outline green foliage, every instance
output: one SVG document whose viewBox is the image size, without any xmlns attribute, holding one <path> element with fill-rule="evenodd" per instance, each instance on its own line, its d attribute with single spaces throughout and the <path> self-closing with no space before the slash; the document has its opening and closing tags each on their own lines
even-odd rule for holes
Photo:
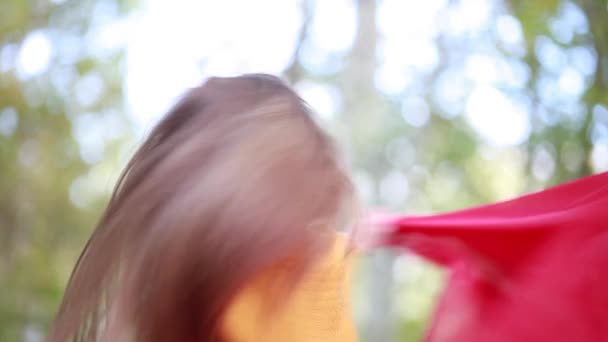
<svg viewBox="0 0 608 342">
<path fill-rule="evenodd" d="M 416 213 L 441 212 L 508 198 L 602 170 L 593 157 L 595 150 L 608 138 L 602 133 L 608 122 L 603 117 L 608 99 L 608 13 L 607 2 L 598 0 L 547 0 L 541 1 L 511 0 L 497 5 L 521 27 L 523 52 L 514 52 L 504 47 L 496 36 L 487 33 L 498 28 L 492 23 L 483 32 L 456 37 L 442 31 L 435 40 L 442 58 L 430 77 L 420 75 L 414 84 L 397 95 L 388 96 L 372 89 L 355 94 L 358 101 L 344 109 L 343 117 L 355 116 L 349 123 L 347 141 L 354 141 L 354 166 L 358 173 L 368 174 L 375 189 L 368 201 L 404 212 Z M 465 107 L 448 112 L 438 103 L 434 88 L 440 75 L 450 69 L 463 69 L 462 58 L 471 52 L 487 53 L 494 50 L 499 58 L 520 62 L 525 66 L 527 78 L 521 89 L 499 86 L 504 93 L 526 98 L 527 114 L 531 124 L 531 134 L 526 140 L 515 146 L 496 147 L 489 144 L 464 119 Z M 371 273 L 371 279 L 355 282 L 361 294 L 355 299 L 371 302 L 361 306 L 372 316 L 394 311 L 389 320 L 397 321 L 393 335 L 384 336 L 382 340 L 416 341 L 420 339 L 437 291 L 427 291 L 429 284 L 422 281 L 406 282 L 384 270 L 376 273 L 377 266 L 363 262 L 361 274 Z M 553 85 L 558 84 L 566 68 L 581 68 L 574 59 L 573 52 L 591 51 L 592 57 L 580 70 L 591 65 L 596 60 L 595 69 L 583 77 L 583 92 L 558 95 Z M 428 104 L 431 115 L 424 125 L 413 126 L 401 120 L 401 101 L 414 92 Z M 390 197 L 390 181 L 395 172 L 408 178 L 403 190 L 408 192 L 407 199 Z M 411 149 L 415 160 L 405 163 L 386 151 L 396 139 L 403 139 L 402 150 Z M 419 297 L 427 298 L 421 304 L 424 308 L 415 319 L 394 308 L 415 304 Z M 360 35 L 354 45 L 372 49 L 376 41 Z M 395 302 L 386 304 L 382 296 L 374 293 L 380 287 L 396 296 Z M 363 331 L 363 340 L 378 340 L 371 331 L 376 323 L 372 320 Z M 362 65 L 365 56 L 353 49 L 350 57 Z M 341 76 L 350 79 L 361 79 L 373 82 L 373 75 Z M 357 114 L 364 102 L 373 102 L 374 106 L 365 108 L 366 115 Z M 564 56 L 565 63 L 557 70 L 551 69 L 551 65 Z M 552 55 L 544 55 L 542 43 L 550 46 Z M 385 181 L 389 184 L 388 197 L 382 194 Z M 471 93 L 470 85 L 463 81 L 465 94 Z M 365 16 L 360 16 L 359 26 L 365 25 Z M 368 64 L 377 65 L 377 60 L 367 60 Z M 450 1 L 449 6 L 458 5 L 460 1 Z M 378 329 L 392 329 L 391 323 Z M 404 186 L 398 181 L 393 186 Z M 430 282 L 439 282 L 440 276 Z"/>
<path fill-rule="evenodd" d="M 599 171 L 592 161 L 593 150 L 608 137 L 608 84 L 608 13 L 606 0 L 507 0 L 493 3 L 522 27 L 523 53 L 513 52 L 491 34 L 495 26 L 491 21 L 478 38 L 473 33 L 458 38 L 442 32 L 433 39 L 441 59 L 429 74 L 415 73 L 413 84 L 394 94 L 384 94 L 374 86 L 376 74 L 381 65 L 376 53 L 380 44 L 376 11 L 383 1 L 359 1 L 358 31 L 352 49 L 345 54 L 342 67 L 329 73 L 304 67 L 305 53 L 296 57 L 286 74 L 295 82 L 305 79 L 330 85 L 340 91 L 344 108 L 325 124 L 343 143 L 358 179 L 370 183 L 368 202 L 408 213 L 442 212 L 506 198 Z M 108 51 L 91 48 L 95 29 L 139 6 L 136 0 L 86 0 L 82 1 L 2 0 L 0 6 L 0 288 L 0 341 L 36 340 L 45 331 L 59 303 L 69 273 L 106 200 L 111 185 L 120 168 L 119 157 L 132 129 L 124 113 L 122 51 L 118 49 Z M 522 64 L 528 76 L 520 89 L 499 88 L 506 93 L 515 93 L 528 99 L 532 134 L 520 145 L 497 148 L 489 145 L 465 120 L 463 105 L 450 112 L 440 105 L 434 90 L 444 72 L 462 67 L 460 57 L 478 48 L 490 50 L 509 61 Z M 441 283 L 441 271 L 420 262 L 383 255 L 381 262 L 365 257 L 355 280 L 355 303 L 363 340 L 417 341 L 421 338 Z M 547 99 L 542 87 L 559 82 L 559 71 L 550 70 L 538 49 L 542 41 L 554 47 L 555 52 L 569 56 L 578 51 L 591 51 L 595 69 L 583 78 L 583 93 L 557 99 Z M 428 119 L 421 124 L 408 123 L 402 101 L 413 96 L 428 108 Z M 35 37 L 39 48 L 35 54 L 45 63 L 35 71 L 25 72 L 19 54 Z M 570 35 L 562 36 L 565 27 L 580 14 L 583 21 Z M 451 86 L 467 95 L 472 87 L 464 82 Z M 386 317 L 387 325 L 375 326 L 377 317 Z M 303 10 L 309 11 L 315 1 L 304 0 Z M 407 196 L 394 197 L 393 184 Z M 374 329 L 392 330 L 381 336 Z M 566 67 L 573 63 L 571 56 L 566 58 Z M 96 138 L 92 151 L 89 136 Z M 45 49 L 50 57 L 44 62 Z M 448 1 L 450 7 L 460 1 Z"/>
<path fill-rule="evenodd" d="M 76 203 L 74 193 L 86 192 L 91 183 L 76 181 L 80 178 L 88 177 L 108 163 L 115 165 L 115 155 L 106 155 L 102 162 L 87 163 L 82 157 L 81 147 L 76 139 L 76 121 L 88 112 L 95 118 L 103 118 L 110 109 L 121 110 L 121 79 L 114 74 L 121 51 L 114 52 L 103 60 L 82 50 L 69 61 L 64 58 L 69 50 L 77 50 L 87 43 L 85 36 L 72 33 L 88 31 L 95 1 L 68 2 L 58 5 L 45 1 L 7 0 L 0 3 L 0 115 L 0 260 L 0 341 L 18 341 L 43 335 L 59 303 L 69 273 L 88 234 L 95 223 L 107 191 L 91 192 L 85 203 Z M 42 32 L 52 51 L 47 66 L 31 74 L 23 73 L 19 54 L 27 39 L 37 32 Z M 77 98 L 88 91 L 86 83 L 78 82 L 94 71 L 103 85 L 103 92 L 85 104 Z M 103 137 L 99 144 L 109 146 L 123 136 Z M 63 39 L 71 34 L 75 39 L 69 42 Z"/>
</svg>

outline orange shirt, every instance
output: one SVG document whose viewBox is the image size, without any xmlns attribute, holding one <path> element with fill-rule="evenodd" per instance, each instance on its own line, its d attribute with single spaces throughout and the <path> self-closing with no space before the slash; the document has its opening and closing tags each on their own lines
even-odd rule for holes
<svg viewBox="0 0 608 342">
<path fill-rule="evenodd" d="M 352 253 L 347 253 L 347 240 L 340 235 L 328 254 L 304 278 L 288 298 L 284 306 L 270 315 L 264 313 L 267 308 L 265 299 L 272 297 L 272 289 L 267 286 L 269 279 L 278 276 L 277 271 L 270 271 L 254 281 L 239 293 L 225 314 L 222 328 L 229 341 L 240 342 L 351 342 L 357 341 L 351 307 L 350 276 L 352 265 Z"/>
</svg>

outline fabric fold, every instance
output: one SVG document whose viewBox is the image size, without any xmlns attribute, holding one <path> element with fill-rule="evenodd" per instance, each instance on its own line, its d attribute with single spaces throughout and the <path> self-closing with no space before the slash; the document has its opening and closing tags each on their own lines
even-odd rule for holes
<svg viewBox="0 0 608 342">
<path fill-rule="evenodd" d="M 608 339 L 608 172 L 578 180 L 508 201 L 450 213 L 420 217 L 397 216 L 380 219 L 380 245 L 407 249 L 449 269 L 450 276 L 439 303 L 426 341 L 603 341 Z"/>
</svg>

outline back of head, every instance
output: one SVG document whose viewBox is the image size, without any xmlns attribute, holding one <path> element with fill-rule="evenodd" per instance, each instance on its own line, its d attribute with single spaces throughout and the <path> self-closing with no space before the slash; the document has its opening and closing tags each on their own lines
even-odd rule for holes
<svg viewBox="0 0 608 342">
<path fill-rule="evenodd" d="M 49 339 L 53 342 L 75 340 L 100 341 L 210 341 L 221 338 L 217 330 L 219 320 L 229 301 L 248 279 L 279 262 L 289 259 L 295 270 L 286 282 L 295 281 L 329 246 L 332 234 L 326 233 L 339 225 L 340 214 L 347 209 L 351 194 L 351 187 L 336 158 L 332 142 L 311 119 L 308 108 L 295 93 L 275 77 L 264 75 L 247 75 L 233 78 L 213 78 L 200 87 L 190 91 L 157 126 L 129 163 L 118 184 L 106 211 L 82 254 L 71 278 Z"/>
</svg>

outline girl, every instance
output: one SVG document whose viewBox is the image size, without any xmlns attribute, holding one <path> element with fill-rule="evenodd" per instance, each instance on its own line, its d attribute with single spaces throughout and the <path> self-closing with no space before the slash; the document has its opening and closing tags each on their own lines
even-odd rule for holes
<svg viewBox="0 0 608 342">
<path fill-rule="evenodd" d="M 247 75 L 234 78 L 214 78 L 188 93 L 155 128 L 124 170 L 107 208 L 80 257 L 69 282 L 62 304 L 48 338 L 48 342 L 93 341 L 199 342 L 204 341 L 355 341 L 348 297 L 348 243 L 333 232 L 348 227 L 345 218 L 353 217 L 353 192 L 350 180 L 341 168 L 332 140 L 316 125 L 306 104 L 277 78 L 265 75 Z"/>
</svg>

